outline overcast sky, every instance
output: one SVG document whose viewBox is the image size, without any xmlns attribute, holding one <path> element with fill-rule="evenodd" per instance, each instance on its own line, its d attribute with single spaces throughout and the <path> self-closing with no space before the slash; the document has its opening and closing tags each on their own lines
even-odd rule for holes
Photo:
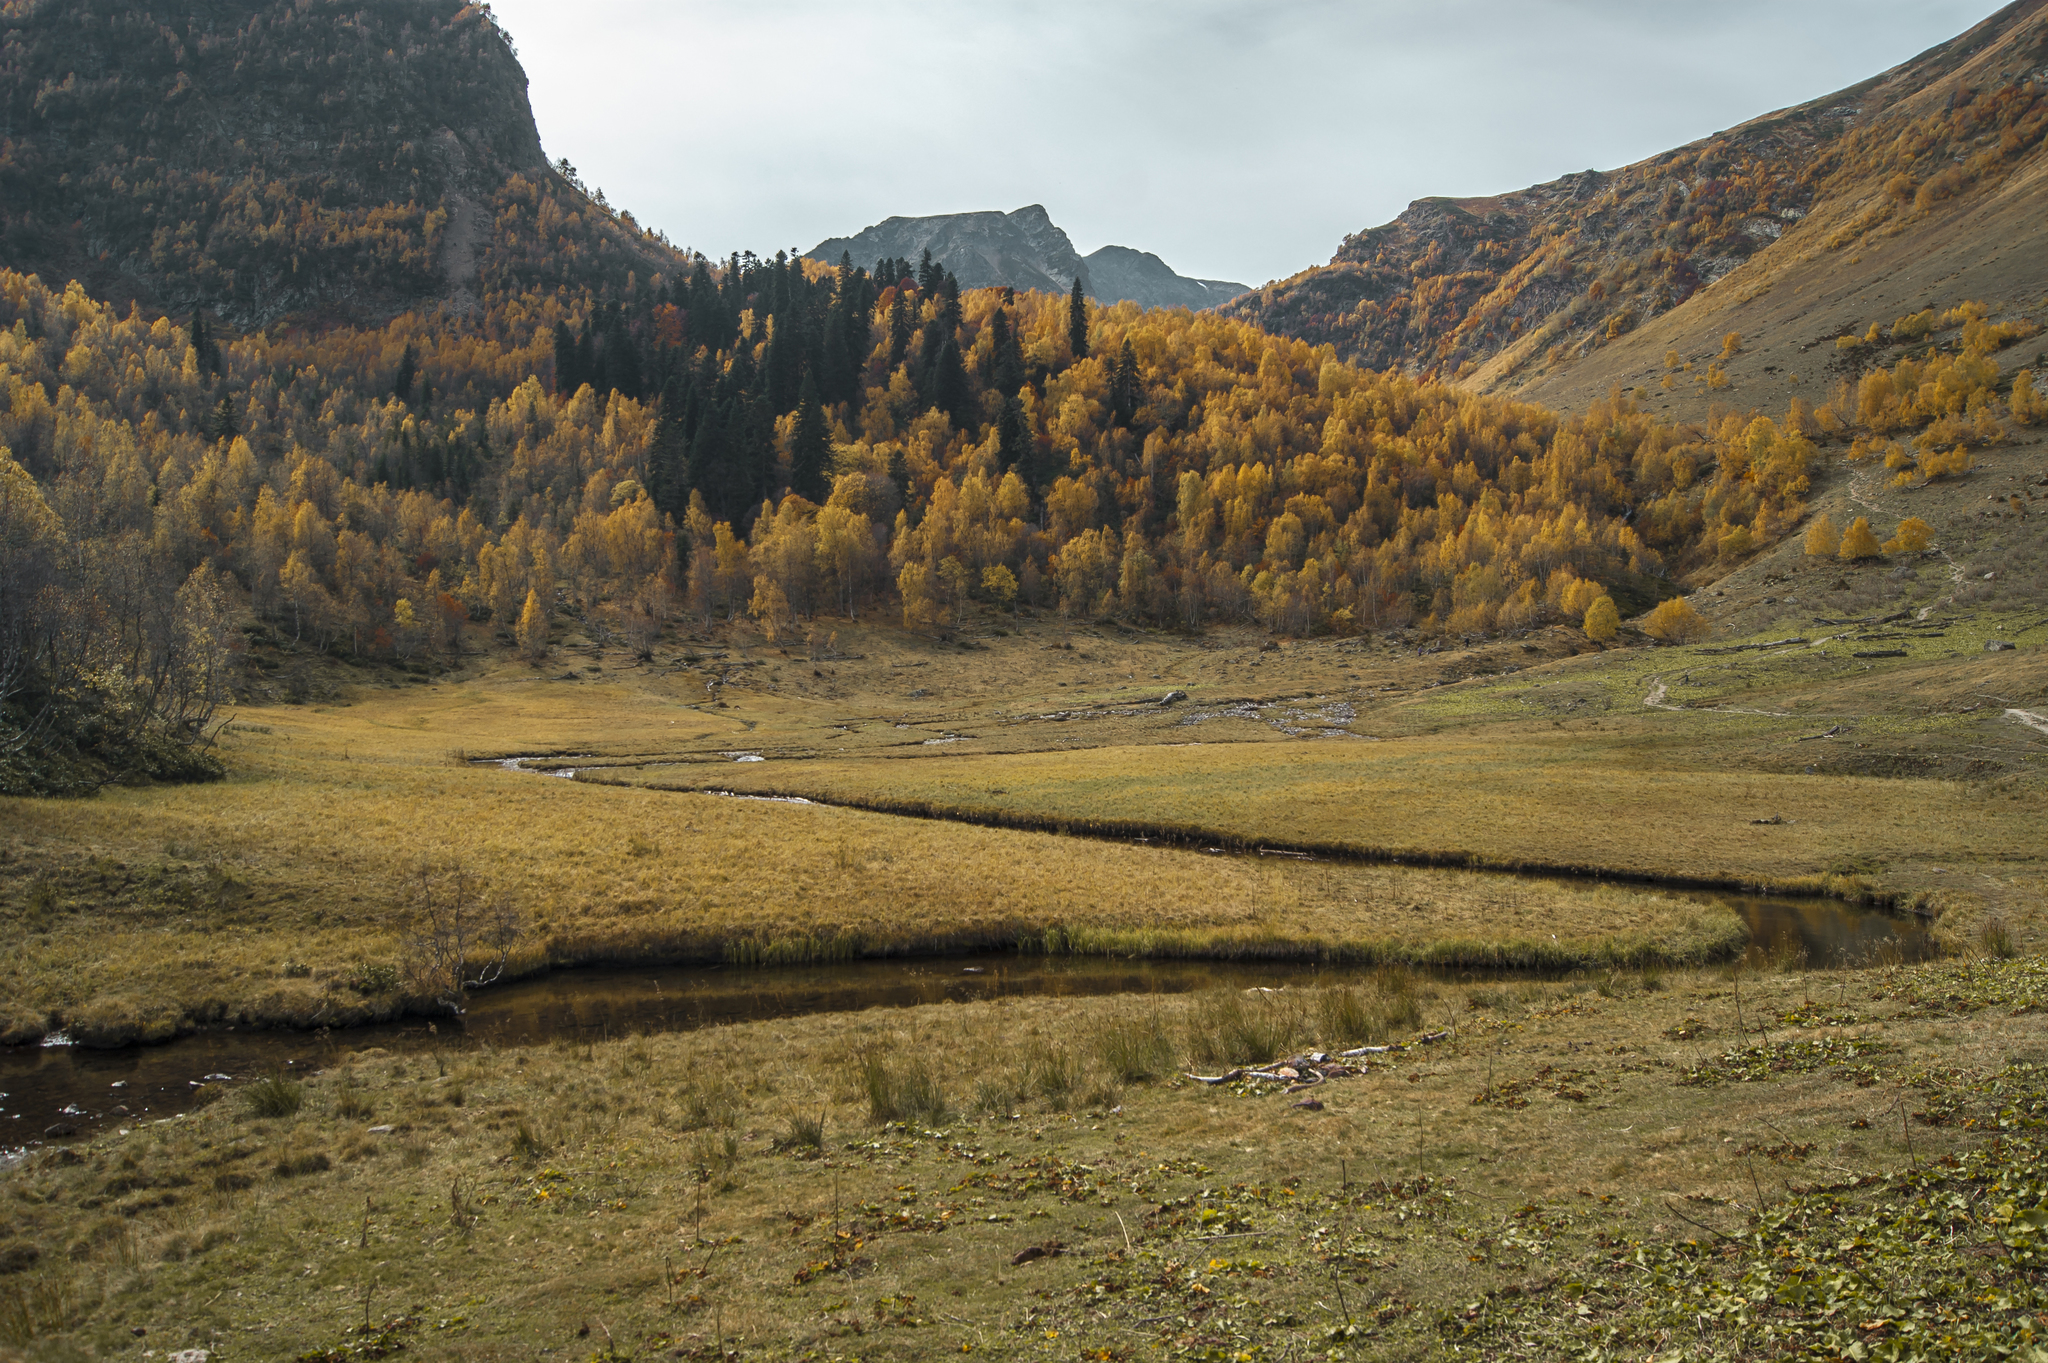
<svg viewBox="0 0 2048 1363">
<path fill-rule="evenodd" d="M 1084 254 L 1108 243 L 1154 251 L 1182 274 L 1259 284 L 1329 260 L 1345 233 L 1387 221 L 1417 197 L 1502 192 L 1589 168 L 1610 169 L 1867 78 L 1959 33 L 1999 8 L 1988 0 L 1410 0 L 577 0 L 493 0 L 522 57 L 544 146 L 643 223 L 709 255 L 810 247 L 889 217 L 1043 205 Z"/>
</svg>

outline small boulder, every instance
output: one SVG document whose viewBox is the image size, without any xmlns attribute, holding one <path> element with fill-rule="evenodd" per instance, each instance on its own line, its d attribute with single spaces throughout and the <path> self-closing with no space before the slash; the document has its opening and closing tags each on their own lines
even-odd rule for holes
<svg viewBox="0 0 2048 1363">
<path fill-rule="evenodd" d="M 1985 651 L 1991 652 L 2014 651 L 2017 646 L 2012 642 L 2001 639 L 1995 639 L 1987 642 L 1984 646 Z"/>
<path fill-rule="evenodd" d="M 43 1133 L 46 1138 L 55 1139 L 70 1137 L 76 1134 L 78 1129 L 75 1123 L 67 1121 L 61 1121 L 47 1126 Z"/>
<path fill-rule="evenodd" d="M 1183 690 L 1176 689 L 1168 692 L 1158 703 L 1163 706 L 1169 706 L 1188 699 L 1187 693 Z"/>
<path fill-rule="evenodd" d="M 1324 1104 L 1318 1099 L 1311 1097 L 1300 1100 L 1293 1105 L 1296 1109 L 1312 1112 L 1319 1112 L 1324 1110 Z"/>
</svg>

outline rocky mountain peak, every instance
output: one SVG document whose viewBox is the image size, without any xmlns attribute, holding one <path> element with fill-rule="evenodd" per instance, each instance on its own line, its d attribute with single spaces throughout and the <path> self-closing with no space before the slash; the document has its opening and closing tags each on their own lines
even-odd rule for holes
<svg viewBox="0 0 2048 1363">
<path fill-rule="evenodd" d="M 1066 293 L 1078 276 L 1085 293 L 1099 302 L 1136 301 L 1143 307 L 1214 307 L 1246 291 L 1246 286 L 1226 281 L 1200 280 L 1180 276 L 1156 255 L 1120 246 L 1106 246 L 1084 258 L 1042 205 L 1031 204 L 1007 213 L 988 211 L 918 217 L 892 217 L 853 236 L 827 239 L 808 253 L 810 258 L 835 263 L 846 253 L 862 266 L 887 257 L 918 260 L 926 249 L 967 288 L 998 287 Z"/>
</svg>

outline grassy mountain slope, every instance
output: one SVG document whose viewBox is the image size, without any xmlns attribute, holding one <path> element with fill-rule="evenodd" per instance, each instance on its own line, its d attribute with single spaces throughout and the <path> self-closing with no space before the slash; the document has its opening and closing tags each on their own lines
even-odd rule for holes
<svg viewBox="0 0 2048 1363">
<path fill-rule="evenodd" d="M 1397 366 L 1568 405 L 1661 374 L 1667 348 L 1694 362 L 1716 356 L 1731 329 L 1750 339 L 1729 380 L 1818 381 L 1838 332 L 1966 297 L 2031 304 L 2048 288 L 2048 250 L 2042 249 L 2044 138 L 2048 126 L 2048 11 L 2039 0 L 2020 0 L 1958 38 L 1870 81 L 1607 174 L 1590 171 L 1494 198 L 1421 200 L 1390 224 L 1349 237 L 1332 262 L 1241 299 L 1226 310 L 1281 333 L 1334 344 L 1342 355 L 1374 367 Z M 1673 417 L 1701 416 L 1720 389 L 1691 393 L 1689 380 L 1674 385 Z"/>
</svg>

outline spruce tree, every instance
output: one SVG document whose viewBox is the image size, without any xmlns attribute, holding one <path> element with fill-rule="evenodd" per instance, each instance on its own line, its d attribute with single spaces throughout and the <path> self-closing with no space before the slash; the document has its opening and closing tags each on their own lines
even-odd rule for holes
<svg viewBox="0 0 2048 1363">
<path fill-rule="evenodd" d="M 929 398 L 931 405 L 946 413 L 957 428 L 972 429 L 974 423 L 973 396 L 957 342 L 949 335 L 943 339 L 931 368 Z"/>
<path fill-rule="evenodd" d="M 703 414 L 690 447 L 688 463 L 714 517 L 729 520 L 738 506 L 732 496 L 733 479 L 725 437 L 725 420 L 727 408 L 712 403 Z"/>
<path fill-rule="evenodd" d="M 1021 402 L 1013 391 L 1004 395 L 997 419 L 998 458 L 1004 472 L 1025 466 L 1032 451 L 1031 441 Z M 1023 471 L 1028 475 L 1030 471 L 1027 466 Z"/>
<path fill-rule="evenodd" d="M 927 406 L 939 406 L 937 396 L 937 372 L 943 346 L 948 338 L 942 323 L 935 319 L 924 326 L 916 367 L 912 375 L 919 394 Z"/>
<path fill-rule="evenodd" d="M 192 311 L 188 328 L 189 342 L 195 354 L 196 365 L 203 372 L 218 373 L 220 368 L 218 348 L 212 339 L 199 310 L 195 307 Z"/>
<path fill-rule="evenodd" d="M 961 325 L 963 316 L 958 279 L 942 270 L 938 291 L 940 304 L 939 314 L 941 323 L 950 334 Z"/>
<path fill-rule="evenodd" d="M 797 404 L 803 372 L 803 337 L 794 312 L 785 305 L 784 311 L 773 317 L 772 333 L 764 361 L 764 395 L 772 410 L 778 414 L 790 411 Z"/>
<path fill-rule="evenodd" d="M 688 451 L 683 419 L 686 400 L 679 382 L 671 378 L 661 394 L 648 457 L 648 491 L 658 510 L 680 521 L 687 507 L 689 491 Z"/>
<path fill-rule="evenodd" d="M 234 404 L 230 397 L 223 394 L 217 404 L 204 432 L 213 444 L 230 442 L 239 435 L 239 423 Z"/>
<path fill-rule="evenodd" d="M 1129 340 L 1124 339 L 1111 380 L 1110 388 L 1113 420 L 1118 424 L 1128 425 L 1135 416 L 1140 395 L 1140 382 L 1133 348 Z"/>
<path fill-rule="evenodd" d="M 693 270 L 686 306 L 689 314 L 691 335 L 715 352 L 730 346 L 732 321 L 724 307 L 717 285 L 713 280 L 706 262 L 700 257 Z"/>
<path fill-rule="evenodd" d="M 890 346 L 888 366 L 891 371 L 903 363 L 915 325 L 915 319 L 906 291 L 899 286 L 890 310 Z"/>
<path fill-rule="evenodd" d="M 392 388 L 393 395 L 399 402 L 410 405 L 412 401 L 413 391 L 418 375 L 418 354 L 415 344 L 408 342 L 399 362 Z"/>
<path fill-rule="evenodd" d="M 997 334 L 994 352 L 994 381 L 998 390 L 1007 397 L 1014 397 L 1025 384 L 1028 378 L 1020 339 L 1005 310 L 999 310 L 996 316 L 1002 324 Z"/>
<path fill-rule="evenodd" d="M 591 319 L 586 317 L 576 341 L 576 358 L 575 365 L 578 387 L 588 384 L 601 392 L 605 391 L 602 370 L 598 364 L 596 348 L 592 333 Z"/>
<path fill-rule="evenodd" d="M 554 393 L 561 398 L 571 396 L 580 384 L 575 340 L 565 321 L 557 321 L 554 330 L 553 344 L 554 352 Z"/>
<path fill-rule="evenodd" d="M 797 495 L 822 506 L 830 492 L 829 470 L 831 454 L 830 438 L 819 397 L 818 387 L 808 371 L 803 377 L 791 452 L 791 490 Z"/>
<path fill-rule="evenodd" d="M 1086 300 L 1081 279 L 1077 274 L 1074 280 L 1070 297 L 1068 331 L 1072 357 L 1078 361 L 1088 356 L 1088 317 Z"/>
<path fill-rule="evenodd" d="M 614 312 L 606 332 L 604 349 L 606 377 L 610 388 L 638 401 L 644 394 L 641 361 L 637 346 L 622 317 Z"/>
</svg>

